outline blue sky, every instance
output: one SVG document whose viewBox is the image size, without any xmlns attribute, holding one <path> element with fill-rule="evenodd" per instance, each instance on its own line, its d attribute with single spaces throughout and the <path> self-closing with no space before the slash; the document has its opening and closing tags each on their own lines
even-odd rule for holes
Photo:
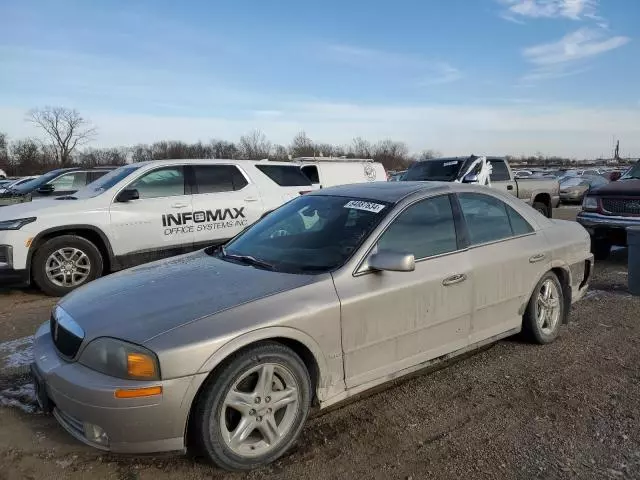
<svg viewBox="0 0 640 480">
<path fill-rule="evenodd" d="M 620 138 L 622 154 L 640 156 L 640 48 L 636 32 L 640 25 L 640 1 L 634 0 L 429 0 L 361 1 L 217 1 L 113 0 L 108 2 L 0 0 L 0 129 L 14 138 L 38 133 L 23 119 L 29 107 L 59 105 L 76 108 L 99 128 L 95 145 L 121 145 L 171 138 L 184 140 L 235 139 L 252 129 L 261 129 L 272 141 L 287 144 L 296 132 L 304 129 L 315 141 L 348 143 L 355 135 L 377 140 L 389 137 L 407 142 L 412 150 L 432 148 L 447 154 L 483 153 L 502 154 L 551 154 L 592 157 L 610 153 L 613 136 Z"/>
</svg>

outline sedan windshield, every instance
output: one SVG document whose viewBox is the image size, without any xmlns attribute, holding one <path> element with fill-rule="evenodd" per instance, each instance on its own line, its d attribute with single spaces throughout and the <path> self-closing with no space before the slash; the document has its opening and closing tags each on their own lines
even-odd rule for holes
<svg viewBox="0 0 640 480">
<path fill-rule="evenodd" d="M 292 273 L 319 273 L 331 271 L 343 265 L 387 214 L 391 207 L 384 202 L 355 198 L 331 196 L 310 195 L 299 197 L 273 212 L 255 224 L 220 250 L 219 257 L 225 260 L 250 265 L 257 268 L 263 268 Z"/>
</svg>

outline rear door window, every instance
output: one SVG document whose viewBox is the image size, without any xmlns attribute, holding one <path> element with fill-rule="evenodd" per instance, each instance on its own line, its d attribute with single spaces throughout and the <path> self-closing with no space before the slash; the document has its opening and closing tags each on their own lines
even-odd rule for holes
<svg viewBox="0 0 640 480">
<path fill-rule="evenodd" d="M 259 170 L 280 186 L 286 187 L 295 186 L 311 186 L 311 181 L 305 175 L 297 165 L 256 165 L 256 168 Z"/>
<path fill-rule="evenodd" d="M 303 166 L 301 169 L 304 175 L 309 179 L 312 184 L 316 184 L 320 183 L 319 178 L 319 173 L 317 167 L 314 165 L 310 165 L 306 166 Z"/>
<path fill-rule="evenodd" d="M 248 181 L 236 166 L 232 165 L 196 165 L 191 168 L 193 168 L 196 185 L 196 193 L 202 194 L 207 193 L 220 193 L 240 190 L 248 185 Z"/>
</svg>

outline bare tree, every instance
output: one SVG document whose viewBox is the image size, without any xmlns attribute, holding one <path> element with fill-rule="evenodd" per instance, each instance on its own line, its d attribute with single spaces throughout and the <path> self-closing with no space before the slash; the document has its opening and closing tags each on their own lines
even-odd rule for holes
<svg viewBox="0 0 640 480">
<path fill-rule="evenodd" d="M 311 157 L 316 156 L 317 152 L 314 144 L 312 140 L 308 137 L 304 131 L 301 131 L 294 137 L 290 147 L 290 153 L 293 158 L 302 157 Z"/>
<path fill-rule="evenodd" d="M 239 155 L 239 151 L 236 145 L 232 142 L 221 140 L 212 140 L 211 145 L 213 156 L 213 158 L 224 159 L 236 159 Z"/>
<path fill-rule="evenodd" d="M 374 160 L 383 164 L 386 169 L 393 170 L 406 168 L 409 163 L 409 151 L 407 145 L 402 142 L 397 142 L 389 139 L 378 142 L 373 148 L 373 154 L 372 156 Z"/>
<path fill-rule="evenodd" d="M 429 149 L 428 150 L 424 150 L 419 156 L 419 160 L 427 160 L 440 157 L 441 153 L 435 150 Z"/>
<path fill-rule="evenodd" d="M 289 155 L 287 149 L 287 148 L 282 145 L 276 144 L 278 145 L 274 145 L 272 149 L 272 153 L 270 158 L 277 161 L 288 161 L 289 159 Z"/>
<path fill-rule="evenodd" d="M 252 160 L 258 160 L 268 158 L 271 151 L 271 144 L 263 133 L 258 130 L 254 131 L 241 137 L 239 143 L 239 147 L 242 158 Z"/>
<path fill-rule="evenodd" d="M 360 137 L 357 137 L 352 140 L 352 144 L 349 148 L 349 156 L 353 158 L 364 158 L 368 159 L 373 157 L 373 148 L 370 142 Z"/>
<path fill-rule="evenodd" d="M 30 110 L 27 119 L 43 130 L 49 138 L 55 151 L 57 163 L 61 166 L 69 166 L 72 162 L 72 155 L 76 147 L 88 143 L 96 134 L 96 129 L 90 126 L 89 122 L 80 115 L 78 111 L 61 107 L 44 107 L 46 108 Z"/>
</svg>

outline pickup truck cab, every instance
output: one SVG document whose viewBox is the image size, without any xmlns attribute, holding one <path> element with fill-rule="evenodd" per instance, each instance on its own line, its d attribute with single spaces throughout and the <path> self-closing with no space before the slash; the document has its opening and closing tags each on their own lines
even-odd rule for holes
<svg viewBox="0 0 640 480">
<path fill-rule="evenodd" d="M 640 162 L 638 162 L 616 181 L 610 183 L 588 192 L 583 201 L 582 210 L 577 217 L 577 221 L 589 232 L 591 239 L 592 251 L 596 259 L 603 260 L 609 256 L 612 246 L 627 246 L 627 235 L 626 228 L 634 226 L 640 226 Z"/>
<path fill-rule="evenodd" d="M 315 188 L 295 164 L 264 161 L 225 160 L 167 160 L 135 163 L 115 169 L 74 194 L 56 198 L 7 206 L 0 209 L 0 278 L 12 283 L 34 283 L 47 294 L 61 296 L 105 273 L 225 242 L 270 211 Z"/>
<path fill-rule="evenodd" d="M 487 157 L 487 161 L 492 165 L 492 171 L 490 178 L 491 187 L 511 194 L 524 201 L 548 218 L 552 216 L 552 209 L 557 207 L 560 201 L 559 192 L 559 184 L 556 179 L 542 178 L 515 178 L 507 160 L 500 157 Z M 469 167 L 478 157 L 471 156 L 469 157 L 457 157 L 430 159 L 416 162 L 410 167 L 402 178 L 402 181 L 440 181 L 449 182 L 458 181 L 466 183 L 466 179 L 462 178 Z"/>
</svg>

